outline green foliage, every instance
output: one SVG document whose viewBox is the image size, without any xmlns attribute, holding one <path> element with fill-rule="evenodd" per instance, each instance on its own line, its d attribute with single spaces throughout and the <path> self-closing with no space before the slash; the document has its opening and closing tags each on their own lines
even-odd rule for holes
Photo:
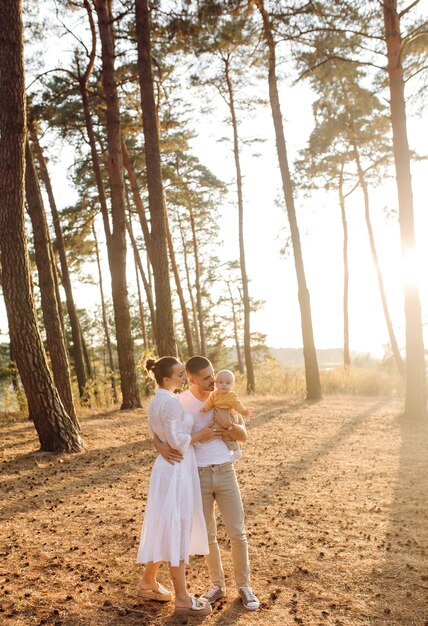
<svg viewBox="0 0 428 626">
<path fill-rule="evenodd" d="M 356 149 L 366 178 L 376 183 L 385 175 L 392 160 L 392 150 L 391 129 L 385 106 L 377 95 L 371 89 L 364 86 L 367 76 L 367 71 L 341 58 L 332 58 L 328 64 L 315 65 L 321 50 L 328 55 L 330 46 L 334 49 L 331 39 L 335 42 L 338 38 L 337 34 L 327 34 L 319 37 L 315 51 L 301 53 L 298 58 L 301 67 L 309 68 L 314 67 L 307 75 L 313 89 L 318 96 L 313 105 L 315 126 L 310 136 L 307 149 L 301 152 L 301 156 L 295 163 L 301 186 L 308 189 L 318 186 L 337 189 L 340 183 L 345 186 L 344 195 L 350 193 L 357 184 Z M 346 42 L 350 49 L 357 45 L 359 39 L 355 36 Z"/>
<path fill-rule="evenodd" d="M 8 343 L 6 344 L 0 344 L 0 411 L 5 413 L 16 412 L 16 411 L 25 412 L 27 404 L 24 392 L 19 382 L 19 377 L 15 363 L 10 361 L 10 347 Z M 16 390 L 12 386 L 12 376 L 16 376 L 16 381 L 18 386 Z"/>
<path fill-rule="evenodd" d="M 0 344 L 0 380 L 5 379 L 10 379 L 11 368 L 10 357 L 9 355 L 10 351 L 9 343 L 5 344 Z"/>
</svg>

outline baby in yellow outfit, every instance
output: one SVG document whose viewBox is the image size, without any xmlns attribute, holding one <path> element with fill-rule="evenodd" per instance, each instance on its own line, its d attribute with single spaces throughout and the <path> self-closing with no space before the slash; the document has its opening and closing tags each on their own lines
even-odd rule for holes
<svg viewBox="0 0 428 626">
<path fill-rule="evenodd" d="M 229 411 L 230 426 L 225 430 L 231 430 L 234 424 L 238 424 L 238 419 L 235 414 L 234 411 L 244 416 L 251 416 L 251 411 L 243 406 L 239 399 L 237 394 L 233 390 L 235 383 L 235 376 L 230 370 L 220 370 L 216 376 L 216 389 L 210 393 L 210 396 L 200 411 L 205 412 L 214 408 L 214 422 L 216 409 L 220 409 Z M 228 433 L 224 433 L 223 438 L 229 449 L 233 451 L 233 460 L 239 459 L 242 454 L 240 447 L 236 440 L 231 437 Z"/>
</svg>

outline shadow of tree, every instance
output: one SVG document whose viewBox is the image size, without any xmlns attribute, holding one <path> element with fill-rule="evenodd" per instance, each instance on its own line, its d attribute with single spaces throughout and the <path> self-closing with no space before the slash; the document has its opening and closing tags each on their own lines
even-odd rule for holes
<svg viewBox="0 0 428 626">
<path fill-rule="evenodd" d="M 3 470 L 12 473 L 26 469 L 38 471 L 31 474 L 19 475 L 3 484 L 2 497 L 3 504 L 0 514 L 0 519 L 10 520 L 18 514 L 36 510 L 49 504 L 48 508 L 58 501 L 77 496 L 90 496 L 91 489 L 100 488 L 107 484 L 119 484 L 125 475 L 138 471 L 152 464 L 154 457 L 153 447 L 150 440 L 146 439 L 142 441 L 130 442 L 114 447 L 101 448 L 80 454 L 67 456 L 60 466 L 58 462 L 38 468 L 32 454 L 22 455 L 9 462 L 3 464 Z M 89 464 L 94 470 L 79 477 L 80 469 Z M 114 464 L 114 472 L 111 471 Z"/>
<path fill-rule="evenodd" d="M 372 624 L 386 626 L 402 624 L 406 626 L 426 626 L 428 622 L 428 569 L 427 565 L 428 541 L 428 420 L 410 420 L 401 415 L 396 419 L 401 438 L 400 460 L 395 485 L 393 501 L 382 547 L 383 551 L 383 564 L 372 574 L 378 588 L 379 581 L 388 579 L 388 585 L 382 586 L 374 599 L 374 612 Z"/>
</svg>

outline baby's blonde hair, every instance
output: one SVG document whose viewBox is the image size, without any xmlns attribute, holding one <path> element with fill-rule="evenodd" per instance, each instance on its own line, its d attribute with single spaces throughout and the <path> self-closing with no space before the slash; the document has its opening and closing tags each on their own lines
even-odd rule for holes
<svg viewBox="0 0 428 626">
<path fill-rule="evenodd" d="M 235 382 L 235 376 L 233 372 L 229 370 L 225 369 L 218 371 L 216 375 L 216 379 L 222 374 L 229 374 L 231 377 L 233 382 Z"/>
</svg>

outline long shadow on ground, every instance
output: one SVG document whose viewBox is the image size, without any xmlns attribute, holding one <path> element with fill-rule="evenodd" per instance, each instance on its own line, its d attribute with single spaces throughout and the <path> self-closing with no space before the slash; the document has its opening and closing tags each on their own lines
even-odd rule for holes
<svg viewBox="0 0 428 626">
<path fill-rule="evenodd" d="M 0 519 L 8 520 L 21 513 L 36 510 L 41 507 L 46 507 L 46 503 L 52 503 L 77 496 L 90 496 L 91 489 L 102 487 L 107 485 L 120 483 L 124 476 L 130 473 L 138 471 L 152 464 L 153 458 L 151 441 L 147 440 L 131 442 L 115 447 L 110 447 L 96 450 L 77 455 L 69 455 L 62 465 L 55 463 L 39 468 L 35 464 L 34 458 L 29 455 L 20 456 L 9 463 L 3 463 L 3 472 L 7 468 L 10 473 L 17 470 L 29 469 L 33 471 L 22 476 L 18 475 L 5 483 L 2 496 L 3 504 L 0 514 Z M 80 477 L 79 474 L 86 465 L 92 466 L 95 470 Z M 138 463 L 134 458 L 138 454 Z M 114 465 L 114 475 L 111 469 Z"/>
<path fill-rule="evenodd" d="M 428 622 L 428 568 L 427 564 L 428 544 L 428 420 L 411 420 L 401 415 L 396 418 L 401 436 L 401 444 L 400 459 L 393 502 L 390 510 L 389 521 L 382 547 L 384 556 L 383 566 L 372 574 L 375 582 L 386 579 L 395 583 L 388 585 L 387 590 L 382 589 L 374 599 L 374 616 L 373 623 L 377 626 L 390 626 L 397 624 L 405 626 L 426 626 Z"/>
</svg>

